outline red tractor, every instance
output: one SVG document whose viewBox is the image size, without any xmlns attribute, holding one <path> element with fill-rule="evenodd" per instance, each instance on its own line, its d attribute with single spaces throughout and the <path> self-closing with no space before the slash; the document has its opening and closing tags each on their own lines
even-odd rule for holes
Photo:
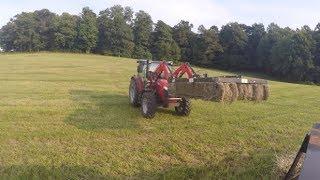
<svg viewBox="0 0 320 180">
<path fill-rule="evenodd" d="M 154 118 L 156 110 L 159 106 L 166 108 L 171 107 L 175 107 L 176 113 L 180 115 L 185 116 L 189 115 L 191 108 L 191 104 L 189 99 L 184 97 L 176 97 L 169 92 L 169 87 L 170 83 L 174 83 L 175 79 L 182 77 L 185 73 L 190 82 L 192 82 L 195 75 L 196 75 L 193 70 L 187 62 L 183 64 L 176 70 L 172 73 L 172 62 L 160 61 L 139 60 L 137 69 L 138 74 L 131 77 L 131 80 L 129 90 L 129 95 L 130 103 L 135 107 L 141 106 L 141 110 L 142 114 L 145 118 Z"/>
</svg>

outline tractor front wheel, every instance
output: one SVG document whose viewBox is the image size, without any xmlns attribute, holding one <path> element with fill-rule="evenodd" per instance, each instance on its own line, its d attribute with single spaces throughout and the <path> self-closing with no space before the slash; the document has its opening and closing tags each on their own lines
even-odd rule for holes
<svg viewBox="0 0 320 180">
<path fill-rule="evenodd" d="M 175 107 L 175 110 L 178 115 L 184 116 L 188 116 L 190 114 L 191 108 L 191 103 L 189 99 L 183 98 L 182 99 L 180 102 L 179 106 Z"/>
<path fill-rule="evenodd" d="M 157 107 L 156 96 L 154 92 L 145 92 L 142 94 L 141 109 L 141 110 L 143 117 L 150 119 L 154 117 L 155 115 L 156 109 Z"/>
<path fill-rule="evenodd" d="M 136 83 L 134 79 L 131 79 L 130 85 L 129 88 L 129 96 L 130 104 L 131 104 L 135 107 L 141 106 L 140 105 L 139 98 L 139 94 Z"/>
</svg>

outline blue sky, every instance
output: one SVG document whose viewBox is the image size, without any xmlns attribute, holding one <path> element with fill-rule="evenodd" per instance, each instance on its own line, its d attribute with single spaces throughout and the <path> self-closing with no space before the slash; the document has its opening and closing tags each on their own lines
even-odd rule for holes
<svg viewBox="0 0 320 180">
<path fill-rule="evenodd" d="M 88 6 L 97 13 L 101 10 L 116 4 L 132 7 L 136 11 L 141 10 L 145 10 L 152 16 L 154 21 L 161 19 L 173 26 L 182 19 L 192 22 L 196 27 L 202 24 L 208 27 L 215 25 L 220 26 L 229 22 L 235 21 L 249 25 L 255 22 L 261 22 L 266 25 L 272 22 L 276 23 L 283 27 L 288 26 L 292 28 L 297 28 L 306 24 L 313 28 L 320 20 L 320 1 L 312 0 L 305 1 L 291 0 L 241 0 L 153 0 L 50 0 L 7 0 L 0 2 L 0 26 L 6 24 L 14 15 L 23 11 L 31 11 L 44 8 L 48 9 L 59 14 L 63 12 L 68 12 L 74 14 L 79 14 L 83 6 Z"/>
</svg>

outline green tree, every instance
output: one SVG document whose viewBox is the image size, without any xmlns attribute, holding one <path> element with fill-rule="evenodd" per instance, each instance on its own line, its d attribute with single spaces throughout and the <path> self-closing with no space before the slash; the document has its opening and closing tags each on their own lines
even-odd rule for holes
<svg viewBox="0 0 320 180">
<path fill-rule="evenodd" d="M 57 19 L 57 15 L 51 12 L 47 9 L 43 9 L 34 12 L 35 19 L 37 23 L 36 24 L 35 30 L 38 35 L 39 35 L 40 39 L 41 46 L 40 50 L 53 50 L 54 48 L 54 23 L 53 23 L 56 17 Z"/>
<path fill-rule="evenodd" d="M 315 29 L 312 35 L 315 42 L 314 53 L 314 62 L 316 66 L 320 66 L 320 23 L 318 24 L 317 24 Z"/>
<path fill-rule="evenodd" d="M 101 53 L 114 55 L 116 56 L 131 57 L 134 46 L 133 38 L 133 34 L 131 26 L 132 22 L 133 11 L 128 7 L 123 8 L 122 6 L 117 5 L 110 8 L 100 12 L 99 25 L 99 39 L 98 48 Z"/>
<path fill-rule="evenodd" d="M 219 41 L 219 32 L 217 27 L 213 25 L 210 29 L 206 29 L 205 27 L 201 25 L 198 29 L 199 33 L 194 39 L 193 44 L 193 63 L 197 64 L 206 65 L 213 65 L 217 62 L 218 58 L 217 58 L 223 51 L 223 49 Z"/>
<path fill-rule="evenodd" d="M 230 68 L 239 69 L 247 67 L 248 63 L 247 59 L 245 55 L 245 50 L 247 46 L 248 38 L 248 37 L 245 31 L 241 25 L 237 23 L 230 23 L 228 24 L 222 27 L 222 28 L 219 35 L 220 39 L 220 41 L 224 50 L 222 65 L 226 68 Z"/>
<path fill-rule="evenodd" d="M 309 38 L 305 31 L 299 31 L 290 36 L 287 36 L 276 43 L 276 45 L 272 48 L 271 53 L 271 64 L 273 73 L 274 73 L 281 77 L 285 77 L 289 80 L 293 80 L 302 81 L 307 80 L 307 76 L 308 72 L 313 66 L 313 59 L 312 54 L 313 42 Z"/>
<path fill-rule="evenodd" d="M 248 37 L 248 41 L 246 49 L 246 55 L 248 62 L 248 67 L 246 68 L 252 69 L 257 68 L 258 64 L 257 60 L 258 58 L 257 49 L 259 44 L 261 40 L 265 35 L 266 34 L 265 29 L 263 24 L 253 24 L 252 26 L 248 26 L 246 29 L 246 33 Z"/>
<path fill-rule="evenodd" d="M 306 75 L 306 80 L 310 82 L 313 82 L 319 84 L 320 82 L 320 68 L 319 66 L 315 66 L 309 69 L 307 74 Z"/>
<path fill-rule="evenodd" d="M 177 44 L 174 40 L 172 36 L 172 28 L 168 25 L 166 24 L 162 21 L 158 21 L 156 25 L 155 30 L 153 33 L 153 45 L 152 49 L 153 59 L 160 60 L 169 60 L 174 61 L 176 62 L 180 60 L 180 50 Z"/>
<path fill-rule="evenodd" d="M 16 33 L 16 26 L 15 24 L 12 20 L 9 22 L 4 26 L 0 29 L 0 46 L 2 47 L 3 51 L 11 51 L 17 49 L 15 48 L 15 44 L 14 42 L 17 36 Z"/>
<path fill-rule="evenodd" d="M 271 73 L 271 68 L 272 70 L 270 59 L 271 61 L 271 51 L 274 45 L 283 38 L 292 34 L 292 30 L 288 29 L 284 29 L 280 28 L 277 24 L 272 23 L 268 26 L 267 31 L 267 33 L 261 39 L 257 48 L 257 58 L 256 65 L 258 69 L 262 69 L 266 72 Z"/>
<path fill-rule="evenodd" d="M 150 15 L 143 11 L 139 11 L 136 15 L 135 19 L 134 20 L 133 30 L 135 47 L 134 46 L 133 57 L 136 58 L 144 58 L 151 59 L 152 55 L 150 51 L 151 35 L 153 29 L 153 23 Z"/>
<path fill-rule="evenodd" d="M 59 50 L 64 51 L 73 51 L 75 48 L 75 42 L 77 35 L 77 30 L 76 32 L 78 18 L 77 16 L 71 15 L 67 13 L 63 13 L 62 15 L 56 18 L 53 25 L 54 31 L 54 36 L 53 38 L 54 44 L 53 46 Z"/>
<path fill-rule="evenodd" d="M 23 13 L 16 15 L 14 20 L 13 21 L 14 25 L 15 23 L 15 28 L 16 36 L 13 43 L 14 45 L 14 50 L 19 51 L 30 51 L 28 52 L 34 51 L 38 51 L 44 48 L 44 44 L 41 42 L 41 38 L 39 34 L 36 32 L 37 22 L 34 13 Z"/>
<path fill-rule="evenodd" d="M 180 21 L 179 24 L 175 25 L 173 28 L 173 37 L 175 41 L 179 47 L 181 51 L 181 60 L 190 62 L 193 60 L 191 59 L 193 54 L 192 49 L 193 41 L 194 37 L 194 33 L 192 31 L 193 25 L 191 24 L 187 21 Z"/>
<path fill-rule="evenodd" d="M 98 34 L 97 19 L 96 15 L 92 10 L 87 7 L 84 7 L 82 11 L 81 16 L 78 22 L 77 29 L 77 44 L 78 48 L 77 49 L 83 52 L 90 53 L 96 46 Z"/>
<path fill-rule="evenodd" d="M 110 48 L 111 50 L 111 43 L 110 41 L 111 37 L 110 26 L 111 28 L 110 10 L 111 9 L 107 9 L 103 11 L 100 11 L 98 19 L 98 40 L 96 49 L 99 53 L 104 54 L 112 54 Z"/>
</svg>

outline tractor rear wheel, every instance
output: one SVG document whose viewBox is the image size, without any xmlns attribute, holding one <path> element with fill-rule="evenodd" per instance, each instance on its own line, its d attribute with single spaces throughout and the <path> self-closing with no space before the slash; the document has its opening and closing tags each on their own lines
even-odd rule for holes
<svg viewBox="0 0 320 180">
<path fill-rule="evenodd" d="M 178 115 L 184 116 L 188 116 L 190 114 L 191 108 L 191 101 L 189 99 L 183 98 L 182 99 L 180 102 L 179 106 L 175 107 L 175 110 Z"/>
<path fill-rule="evenodd" d="M 141 109 L 141 110 L 143 117 L 150 119 L 154 117 L 155 115 L 156 109 L 157 107 L 156 96 L 154 92 L 145 92 L 142 94 Z"/>
<path fill-rule="evenodd" d="M 135 107 L 139 107 L 140 105 L 139 98 L 139 94 L 136 83 L 134 79 L 131 79 L 130 85 L 129 88 L 129 96 L 130 104 L 131 104 Z"/>
</svg>

